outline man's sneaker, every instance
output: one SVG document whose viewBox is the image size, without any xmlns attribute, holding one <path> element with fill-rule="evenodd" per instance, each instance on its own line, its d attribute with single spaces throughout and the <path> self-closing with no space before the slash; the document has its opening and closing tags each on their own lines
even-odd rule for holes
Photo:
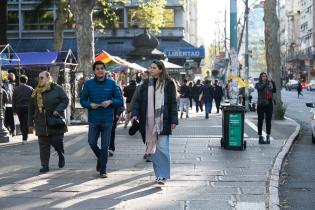
<svg viewBox="0 0 315 210">
<path fill-rule="evenodd" d="M 97 161 L 96 167 L 96 171 L 99 172 L 101 168 L 99 161 Z"/>
<path fill-rule="evenodd" d="M 23 140 L 22 143 L 24 145 L 28 143 L 26 140 Z"/>
<path fill-rule="evenodd" d="M 100 170 L 100 178 L 107 178 L 107 175 L 106 170 Z"/>
<path fill-rule="evenodd" d="M 108 150 L 108 153 L 109 157 L 115 156 L 114 155 L 114 151 L 112 150 Z"/>
<path fill-rule="evenodd" d="M 39 171 L 40 173 L 44 173 L 49 172 L 49 167 L 47 166 L 42 166 L 42 167 Z"/>
<path fill-rule="evenodd" d="M 264 138 L 261 134 L 259 137 L 259 144 L 265 144 Z"/>
<path fill-rule="evenodd" d="M 269 144 L 270 144 L 270 135 L 267 135 L 266 138 L 266 142 L 264 143 Z"/>
</svg>

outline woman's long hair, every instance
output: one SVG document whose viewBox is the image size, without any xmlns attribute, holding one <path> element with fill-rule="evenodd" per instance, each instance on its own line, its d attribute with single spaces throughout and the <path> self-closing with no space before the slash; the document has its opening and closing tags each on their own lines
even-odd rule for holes
<svg viewBox="0 0 315 210">
<path fill-rule="evenodd" d="M 262 76 L 265 74 L 267 77 L 267 73 L 263 72 L 261 72 L 259 76 L 259 82 L 262 83 L 263 81 L 262 80 Z"/>
<path fill-rule="evenodd" d="M 161 72 L 158 79 L 158 84 L 157 88 L 163 88 L 164 85 L 166 80 L 169 79 L 170 79 L 170 78 L 167 72 L 166 71 L 165 65 L 164 65 L 163 61 L 157 60 L 152 62 L 152 63 L 156 64 L 159 69 L 160 71 L 161 69 Z"/>
</svg>

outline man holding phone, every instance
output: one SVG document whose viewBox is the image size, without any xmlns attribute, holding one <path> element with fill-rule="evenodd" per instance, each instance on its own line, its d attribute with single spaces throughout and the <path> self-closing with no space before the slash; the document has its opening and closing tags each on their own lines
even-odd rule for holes
<svg viewBox="0 0 315 210">
<path fill-rule="evenodd" d="M 116 84 L 116 82 L 106 77 L 106 71 L 105 64 L 100 61 L 96 61 L 93 65 L 93 72 L 95 76 L 94 78 L 87 81 L 86 82 L 81 93 L 80 102 L 82 106 L 88 110 L 88 120 L 89 124 L 88 139 L 89 144 L 91 148 L 95 154 L 98 160 L 97 161 L 96 170 L 100 172 L 100 178 L 107 178 L 106 168 L 108 157 L 108 149 L 110 140 L 113 121 L 113 117 L 114 107 L 119 107 L 123 105 L 122 97 L 119 88 Z M 101 135 L 101 147 L 100 149 L 97 143 L 100 135 Z"/>
</svg>

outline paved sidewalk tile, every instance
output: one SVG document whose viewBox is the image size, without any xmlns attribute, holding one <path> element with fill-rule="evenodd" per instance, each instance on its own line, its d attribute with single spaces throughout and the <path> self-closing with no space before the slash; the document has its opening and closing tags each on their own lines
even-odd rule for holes
<svg viewBox="0 0 315 210">
<path fill-rule="evenodd" d="M 182 119 L 171 137 L 170 143 L 171 153 L 171 178 L 163 188 L 155 186 L 152 164 L 143 160 L 144 146 L 138 133 L 133 137 L 128 136 L 128 130 L 119 125 L 117 130 L 115 155 L 109 158 L 107 179 L 100 179 L 95 169 L 96 160 L 87 142 L 87 126 L 72 126 L 65 138 L 65 149 L 66 165 L 64 169 L 58 169 L 57 155 L 52 149 L 50 164 L 51 171 L 46 174 L 38 174 L 40 166 L 38 144 L 34 135 L 30 144 L 24 145 L 19 144 L 19 137 L 15 137 L 11 143 L 0 145 L 0 209 L 42 209 L 47 208 L 70 209 L 193 209 L 265 209 L 266 186 L 267 176 L 275 157 L 289 135 L 288 131 L 295 126 L 288 121 L 273 122 L 273 139 L 270 145 L 259 145 L 256 132 L 252 125 L 246 124 L 245 128 L 247 147 L 246 151 L 233 151 L 225 150 L 220 147 L 220 139 L 222 135 L 221 114 L 211 114 L 209 120 L 205 120 L 203 114 L 196 114 L 192 113 L 189 119 Z M 254 113 L 246 114 L 246 118 L 255 124 L 256 117 Z M 286 129 L 281 128 L 284 122 Z"/>
</svg>

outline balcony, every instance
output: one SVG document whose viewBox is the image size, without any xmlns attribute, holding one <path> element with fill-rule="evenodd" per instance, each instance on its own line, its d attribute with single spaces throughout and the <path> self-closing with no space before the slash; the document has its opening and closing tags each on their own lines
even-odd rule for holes
<svg viewBox="0 0 315 210">
<path fill-rule="evenodd" d="M 127 28 L 129 29 L 117 29 L 113 31 L 114 30 L 106 30 L 105 33 L 104 33 L 97 31 L 95 33 L 95 37 L 115 37 L 119 38 L 134 37 L 144 33 L 144 29 L 142 28 L 135 28 L 137 29 L 131 28 Z M 182 27 L 175 27 L 173 28 L 161 28 L 159 33 L 156 34 L 158 38 L 159 37 L 170 37 L 183 38 L 184 36 L 184 28 Z"/>
<path fill-rule="evenodd" d="M 185 2 L 185 0 L 167 0 L 167 2 L 166 6 L 169 7 L 183 7 Z M 139 0 L 127 0 L 125 4 L 126 7 L 137 7 L 141 1 Z"/>
</svg>

